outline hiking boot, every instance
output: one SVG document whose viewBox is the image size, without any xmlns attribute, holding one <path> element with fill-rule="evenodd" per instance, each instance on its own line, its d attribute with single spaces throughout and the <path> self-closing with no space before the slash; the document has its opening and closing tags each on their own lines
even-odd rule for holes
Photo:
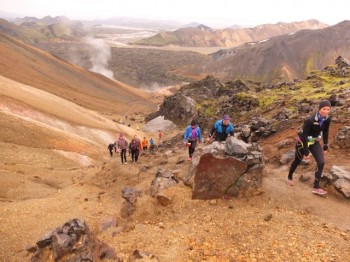
<svg viewBox="0 0 350 262">
<path fill-rule="evenodd" d="M 126 164 L 127 164 L 127 162 L 123 163 Z"/>
<path fill-rule="evenodd" d="M 292 186 L 294 186 L 294 184 L 293 180 L 287 179 L 286 181 L 287 185 Z"/>
<path fill-rule="evenodd" d="M 328 193 L 328 192 L 320 188 L 313 188 L 312 193 L 320 195 L 324 195 Z"/>
</svg>

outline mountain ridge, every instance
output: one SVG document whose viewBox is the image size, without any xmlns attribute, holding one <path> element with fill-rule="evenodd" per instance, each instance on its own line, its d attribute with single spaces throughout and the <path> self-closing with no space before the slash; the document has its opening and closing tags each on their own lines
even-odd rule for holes
<svg viewBox="0 0 350 262">
<path fill-rule="evenodd" d="M 255 27 L 238 29 L 230 28 L 215 30 L 202 30 L 202 28 L 183 28 L 169 32 L 161 32 L 154 36 L 134 42 L 135 45 L 156 46 L 182 46 L 205 47 L 212 47 L 216 46 L 221 47 L 235 47 L 248 42 L 257 42 L 265 40 L 274 36 L 286 34 L 294 33 L 303 29 L 315 29 L 327 27 L 328 25 L 322 23 L 314 19 L 300 22 L 269 24 L 259 25 Z"/>
</svg>

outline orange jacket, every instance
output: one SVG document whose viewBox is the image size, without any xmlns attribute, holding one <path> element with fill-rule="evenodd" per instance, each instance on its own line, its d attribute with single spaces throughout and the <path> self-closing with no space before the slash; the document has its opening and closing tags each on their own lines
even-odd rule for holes
<svg viewBox="0 0 350 262">
<path fill-rule="evenodd" d="M 145 140 L 142 140 L 142 147 L 147 147 L 148 149 L 148 143 L 149 143 L 147 139 L 143 139 Z"/>
</svg>

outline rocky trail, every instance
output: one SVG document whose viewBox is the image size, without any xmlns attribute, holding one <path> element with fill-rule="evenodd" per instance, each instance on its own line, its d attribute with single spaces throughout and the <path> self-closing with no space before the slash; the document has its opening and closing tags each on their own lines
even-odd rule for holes
<svg viewBox="0 0 350 262">
<path fill-rule="evenodd" d="M 183 184 L 182 180 L 190 166 L 190 162 L 184 160 L 187 155 L 186 149 L 179 142 L 169 154 L 169 149 L 159 149 L 155 155 L 143 153 L 138 164 L 120 165 L 119 156 L 105 157 L 102 163 L 83 168 L 70 168 L 65 175 L 57 176 L 56 180 L 61 180 L 61 187 L 45 197 L 38 199 L 34 196 L 21 200 L 1 200 L 1 220 L 0 261 L 30 261 L 32 254 L 26 250 L 45 234 L 72 218 L 82 218 L 98 238 L 114 249 L 118 257 L 126 260 L 135 249 L 149 252 L 162 261 L 348 261 L 350 257 L 350 228 L 349 203 L 334 192 L 324 198 L 312 195 L 310 182 L 304 183 L 296 180 L 294 188 L 284 184 L 288 166 L 277 167 L 268 163 L 260 194 L 253 197 L 211 200 L 191 200 L 191 189 Z M 167 206 L 163 206 L 150 196 L 150 186 L 160 164 L 167 170 L 172 170 L 180 180 L 173 190 L 174 196 L 173 202 Z M 142 192 L 142 196 L 138 198 L 135 212 L 126 219 L 121 217 L 121 211 L 124 201 L 120 194 L 125 187 L 132 187 Z M 101 224 L 112 219 L 117 220 L 114 226 L 101 230 Z M 27 185 L 33 177 L 24 175 L 20 183 Z M 44 171 L 38 171 L 37 177 L 45 177 Z M 301 174 L 302 168 L 296 175 Z"/>
</svg>

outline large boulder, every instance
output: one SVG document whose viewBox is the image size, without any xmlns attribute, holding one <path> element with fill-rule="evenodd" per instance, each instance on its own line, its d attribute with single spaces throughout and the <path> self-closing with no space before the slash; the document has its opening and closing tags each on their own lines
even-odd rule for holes
<svg viewBox="0 0 350 262">
<path fill-rule="evenodd" d="M 342 148 L 349 148 L 350 146 L 350 128 L 349 126 L 345 126 L 341 128 L 340 128 L 337 133 L 334 140 L 334 143 L 337 147 Z"/>
<path fill-rule="evenodd" d="M 224 197 L 247 196 L 253 195 L 261 185 L 264 167 L 263 153 L 257 144 L 248 144 L 234 137 L 229 137 L 226 142 L 215 142 L 205 147 L 197 149 L 193 158 L 191 167 L 188 174 L 184 179 L 184 183 L 192 187 L 192 199 L 216 199 Z"/>
<path fill-rule="evenodd" d="M 156 132 L 159 130 L 167 131 L 168 130 L 172 130 L 176 128 L 176 126 L 172 121 L 164 119 L 164 116 L 159 116 L 146 123 L 143 128 L 143 131 L 150 132 Z"/>
<path fill-rule="evenodd" d="M 341 192 L 345 197 L 350 198 L 350 169 L 345 167 L 332 166 L 330 173 L 328 173 L 324 174 L 326 178 L 327 178 L 331 181 L 335 188 Z"/>
</svg>

